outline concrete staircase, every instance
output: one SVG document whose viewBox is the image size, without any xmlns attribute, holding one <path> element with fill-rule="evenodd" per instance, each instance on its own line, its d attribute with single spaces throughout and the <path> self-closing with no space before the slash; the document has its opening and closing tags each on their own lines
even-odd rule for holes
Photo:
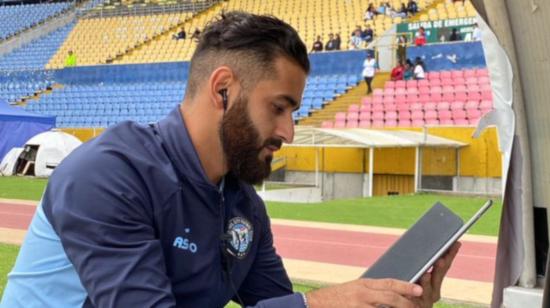
<svg viewBox="0 0 550 308">
<path fill-rule="evenodd" d="M 346 112 L 351 104 L 360 104 L 362 97 L 366 96 L 367 87 L 365 81 L 361 81 L 358 85 L 352 88 L 342 95 L 337 97 L 332 101 L 326 104 L 324 108 L 313 112 L 312 115 L 299 121 L 298 125 L 304 125 L 320 127 L 323 121 L 334 120 L 335 114 L 338 112 Z M 383 88 L 386 81 L 390 80 L 390 73 L 386 72 L 377 73 L 373 81 L 372 86 L 373 89 L 379 88 Z"/>
</svg>

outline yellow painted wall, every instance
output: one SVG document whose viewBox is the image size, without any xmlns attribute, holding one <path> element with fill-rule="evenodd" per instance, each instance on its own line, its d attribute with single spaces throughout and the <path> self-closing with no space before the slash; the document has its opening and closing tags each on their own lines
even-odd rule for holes
<svg viewBox="0 0 550 308">
<path fill-rule="evenodd" d="M 460 176 L 487 177 L 501 177 L 501 155 L 498 149 L 498 143 L 497 132 L 495 128 L 488 129 L 477 140 L 471 137 L 475 129 L 471 128 L 443 127 L 427 128 L 430 134 L 466 143 L 468 145 L 460 150 Z M 287 156 L 287 169 L 294 171 L 315 171 L 315 151 L 319 151 L 320 161 L 319 170 L 326 172 L 344 172 L 359 173 L 368 171 L 368 149 L 326 148 L 325 149 L 284 147 L 276 156 Z M 375 159 L 374 170 L 376 174 L 414 175 L 415 153 L 414 148 L 385 148 L 383 149 L 375 149 Z M 449 176 L 456 175 L 457 162 L 455 149 L 439 148 L 424 148 L 423 153 L 423 175 L 444 175 Z M 417 131 L 420 129 L 411 129 Z"/>
<path fill-rule="evenodd" d="M 97 136 L 102 133 L 105 129 L 103 128 L 64 128 L 59 130 L 69 134 L 73 135 L 79 139 L 83 142 L 85 142 Z"/>
</svg>

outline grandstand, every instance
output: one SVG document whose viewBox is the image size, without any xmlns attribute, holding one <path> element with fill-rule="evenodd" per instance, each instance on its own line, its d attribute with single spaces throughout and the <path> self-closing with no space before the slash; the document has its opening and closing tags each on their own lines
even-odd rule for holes
<svg viewBox="0 0 550 308">
<path fill-rule="evenodd" d="M 37 25 L 42 22 L 48 19 L 58 15 L 67 10 L 73 5 L 69 2 L 60 2 L 58 3 L 34 4 L 13 5 L 9 6 L 8 5 L 0 6 L 0 20 L 2 20 L 2 27 L 0 27 L 0 42 L 13 36 L 20 32 Z"/>
</svg>

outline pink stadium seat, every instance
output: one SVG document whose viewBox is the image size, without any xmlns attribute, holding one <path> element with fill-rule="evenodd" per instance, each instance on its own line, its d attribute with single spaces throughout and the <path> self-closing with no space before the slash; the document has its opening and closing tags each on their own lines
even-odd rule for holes
<svg viewBox="0 0 550 308">
<path fill-rule="evenodd" d="M 476 120 L 480 118 L 481 116 L 481 111 L 477 109 L 470 109 L 466 111 L 467 117 L 470 120 Z"/>
<path fill-rule="evenodd" d="M 436 79 L 440 79 L 440 73 L 438 72 L 428 72 L 427 75 L 427 79 L 431 81 L 432 80 Z"/>
<path fill-rule="evenodd" d="M 395 82 L 395 88 L 406 88 L 406 81 L 402 80 L 399 80 Z"/>
<path fill-rule="evenodd" d="M 395 120 L 386 120 L 384 124 L 385 127 L 397 127 L 398 125 L 398 124 L 397 120 L 393 119 Z"/>
<path fill-rule="evenodd" d="M 459 120 L 466 119 L 467 117 L 467 115 L 465 111 L 461 109 L 456 109 L 458 110 L 451 110 L 452 114 L 453 121 L 454 120 Z"/>
<path fill-rule="evenodd" d="M 453 110 L 463 110 L 464 108 L 464 102 L 462 101 L 451 101 L 450 105 L 450 109 Z"/>
<path fill-rule="evenodd" d="M 359 116 L 359 120 L 362 121 L 370 121 L 371 117 L 371 113 L 369 112 L 361 112 Z"/>
<path fill-rule="evenodd" d="M 451 111 L 447 110 L 439 110 L 437 113 L 439 119 L 442 121 L 452 120 L 452 115 Z"/>
<path fill-rule="evenodd" d="M 407 94 L 411 94 L 418 95 L 418 91 L 419 92 L 417 87 L 410 87 L 412 88 L 407 88 Z"/>
<path fill-rule="evenodd" d="M 348 122 L 351 121 L 357 121 L 359 118 L 359 112 L 348 112 L 347 116 L 347 120 Z"/>
<path fill-rule="evenodd" d="M 451 71 L 451 74 L 452 78 L 456 78 L 458 77 L 462 78 L 464 76 L 464 72 L 461 70 L 455 70 Z"/>
<path fill-rule="evenodd" d="M 385 111 L 388 112 L 393 111 L 397 111 L 397 105 L 392 103 L 393 104 L 387 104 L 383 105 L 385 106 Z"/>
<path fill-rule="evenodd" d="M 456 77 L 458 78 L 453 78 L 453 84 L 454 86 L 465 85 L 465 79 L 462 77 Z"/>
<path fill-rule="evenodd" d="M 385 84 L 385 89 L 391 89 L 395 88 L 395 81 L 387 81 Z"/>
<path fill-rule="evenodd" d="M 384 117 L 384 112 L 382 111 L 376 111 L 378 112 L 373 112 L 372 116 L 372 120 L 374 121 L 379 120 L 379 121 L 383 121 Z"/>
<path fill-rule="evenodd" d="M 466 110 L 473 109 L 478 109 L 479 103 L 477 100 L 468 100 L 464 106 L 464 107 Z"/>
<path fill-rule="evenodd" d="M 410 105 L 406 103 L 398 103 L 400 104 L 396 104 L 396 108 L 399 112 L 404 111 L 408 111 L 410 107 Z"/>
<path fill-rule="evenodd" d="M 411 115 L 410 111 L 399 111 L 398 113 L 398 117 L 399 121 L 404 120 L 409 120 L 411 119 Z"/>
<path fill-rule="evenodd" d="M 430 82 L 428 80 L 422 79 L 424 80 L 420 80 L 418 81 L 418 85 L 419 89 L 421 87 L 428 87 L 430 86 Z"/>
<path fill-rule="evenodd" d="M 359 112 L 360 109 L 359 105 L 355 104 L 353 104 L 348 107 L 348 112 Z"/>
<path fill-rule="evenodd" d="M 474 84 L 470 85 L 467 85 L 467 91 L 470 92 L 480 92 L 481 90 L 479 86 L 480 85 Z"/>
<path fill-rule="evenodd" d="M 383 104 L 381 103 L 379 104 L 373 104 L 372 107 L 372 111 L 375 112 L 384 111 L 385 108 Z"/>
<path fill-rule="evenodd" d="M 424 118 L 426 121 L 431 120 L 437 119 L 438 117 L 437 112 L 434 110 L 428 110 L 424 112 Z"/>
<path fill-rule="evenodd" d="M 472 77 L 467 77 L 466 80 L 466 85 L 477 85 L 478 83 L 478 79 L 474 76 L 470 76 Z"/>
<path fill-rule="evenodd" d="M 430 120 L 426 120 L 425 123 L 427 125 L 439 125 L 439 120 L 437 119 L 428 119 Z"/>
<path fill-rule="evenodd" d="M 361 100 L 362 105 L 370 105 L 372 102 L 372 98 L 370 97 L 363 97 Z"/>
<path fill-rule="evenodd" d="M 433 93 L 430 95 L 430 99 L 432 102 L 436 102 L 436 103 L 441 101 L 442 99 L 442 97 L 440 93 Z"/>
<path fill-rule="evenodd" d="M 442 88 L 439 86 L 432 86 L 430 90 L 430 91 L 432 94 L 437 93 L 441 94 L 442 92 Z"/>
<path fill-rule="evenodd" d="M 464 85 L 456 85 L 454 88 L 454 92 L 457 93 L 461 92 L 464 93 L 468 92 L 466 86 Z"/>
<path fill-rule="evenodd" d="M 359 127 L 362 128 L 367 128 L 371 127 L 371 123 L 370 120 L 363 120 L 365 121 L 360 121 L 359 123 Z"/>
<path fill-rule="evenodd" d="M 408 89 L 419 86 L 417 84 L 417 80 L 407 80 L 406 82 L 406 86 Z"/>
<path fill-rule="evenodd" d="M 439 122 L 440 125 L 446 125 L 444 126 L 454 125 L 454 124 L 453 120 L 449 118 L 450 119 L 440 119 Z"/>
<path fill-rule="evenodd" d="M 481 99 L 484 100 L 492 100 L 492 91 L 482 91 L 481 94 Z"/>
<path fill-rule="evenodd" d="M 422 94 L 424 95 L 420 95 L 418 99 L 418 103 L 419 102 L 424 104 L 427 103 L 431 101 L 431 99 L 430 95 L 426 94 Z"/>
<path fill-rule="evenodd" d="M 385 105 L 392 104 L 396 101 L 395 100 L 394 96 L 384 96 L 383 100 L 383 104 Z"/>
<path fill-rule="evenodd" d="M 405 94 L 401 94 L 403 95 L 396 96 L 395 99 L 395 103 L 400 104 L 406 103 L 406 98 Z"/>
<path fill-rule="evenodd" d="M 484 109 L 492 109 L 493 105 L 493 102 L 490 100 L 482 100 L 479 105 L 479 108 L 483 110 Z"/>
<path fill-rule="evenodd" d="M 474 77 L 476 76 L 475 74 L 475 70 L 473 69 L 466 69 L 464 72 L 464 77 L 466 78 L 470 77 Z"/>
<path fill-rule="evenodd" d="M 373 95 L 374 97 L 379 96 L 383 96 L 384 90 L 382 89 L 376 88 L 378 89 L 374 89 L 373 91 Z"/>
<path fill-rule="evenodd" d="M 384 126 L 384 121 L 382 120 L 374 120 L 373 122 L 372 120 L 372 123 L 371 127 L 376 128 L 383 128 Z"/>
<path fill-rule="evenodd" d="M 455 100 L 457 100 L 466 101 L 468 98 L 468 94 L 467 94 L 464 92 L 459 92 L 455 94 Z"/>
<path fill-rule="evenodd" d="M 467 97 L 468 100 L 474 100 L 479 101 L 483 98 L 482 97 L 480 93 L 481 92 L 471 91 L 473 92 L 468 92 Z"/>
<path fill-rule="evenodd" d="M 407 92 L 406 88 L 396 88 L 394 94 L 396 95 L 394 96 L 401 95 L 405 95 Z"/>
<path fill-rule="evenodd" d="M 443 93 L 442 98 L 443 101 L 454 101 L 455 99 L 454 94 L 452 93 Z"/>
<path fill-rule="evenodd" d="M 452 73 L 449 71 L 440 71 L 440 79 L 451 79 L 452 77 Z"/>
<path fill-rule="evenodd" d="M 441 85 L 446 86 L 451 86 L 455 83 L 453 83 L 453 79 L 449 78 L 446 78 L 441 80 Z"/>
<path fill-rule="evenodd" d="M 346 113 L 344 112 L 337 112 L 335 115 L 335 120 L 338 121 L 345 121 L 346 117 Z"/>
<path fill-rule="evenodd" d="M 384 89 L 384 97 L 389 96 L 393 96 L 395 95 L 395 91 L 394 88 L 388 88 Z"/>
<path fill-rule="evenodd" d="M 470 122 L 466 119 L 455 119 L 454 121 L 453 119 L 454 125 L 461 126 L 469 126 L 470 124 Z"/>
<path fill-rule="evenodd" d="M 346 128 L 357 128 L 358 126 L 358 121 L 356 120 L 352 121 L 350 121 L 346 122 Z"/>
<path fill-rule="evenodd" d="M 382 104 L 383 102 L 383 96 L 381 95 L 377 96 L 373 96 L 372 103 L 373 104 Z"/>
<path fill-rule="evenodd" d="M 405 102 L 410 103 L 410 104 L 418 102 L 418 96 L 415 94 L 407 94 Z"/>
<path fill-rule="evenodd" d="M 490 78 L 487 76 L 480 76 L 482 77 L 478 77 L 478 84 L 481 85 L 490 85 Z"/>
<path fill-rule="evenodd" d="M 412 120 L 411 126 L 414 127 L 421 127 L 425 125 L 425 123 L 423 119 L 419 119 L 415 120 Z"/>
<path fill-rule="evenodd" d="M 441 83 L 441 79 L 432 79 L 431 81 L 430 79 L 430 84 L 432 87 L 435 86 L 441 86 L 442 82 Z"/>
<path fill-rule="evenodd" d="M 410 104 L 410 110 L 413 111 L 423 110 L 423 105 L 419 103 L 412 103 L 414 104 Z"/>
<path fill-rule="evenodd" d="M 489 73 L 487 69 L 486 68 L 484 69 L 476 69 L 475 73 L 477 77 L 487 76 L 488 78 L 489 74 Z"/>
<path fill-rule="evenodd" d="M 334 124 L 334 128 L 345 128 L 346 126 L 346 122 L 341 120 L 336 120 Z"/>
<path fill-rule="evenodd" d="M 372 109 L 372 105 L 368 104 L 370 105 L 362 105 L 360 108 L 360 112 L 363 113 L 370 113 L 371 109 Z"/>
<path fill-rule="evenodd" d="M 424 119 L 424 114 L 422 110 L 413 110 L 411 114 L 411 118 L 413 121 L 416 120 L 420 120 Z"/>
<path fill-rule="evenodd" d="M 423 105 L 423 108 L 425 111 L 430 110 L 436 110 L 437 106 L 437 104 L 432 102 L 428 102 Z"/>
<path fill-rule="evenodd" d="M 429 87 L 427 86 L 422 86 L 418 88 L 418 93 L 421 94 L 429 94 L 431 92 Z"/>
<path fill-rule="evenodd" d="M 382 120 L 374 120 L 376 121 L 372 121 L 372 123 L 371 127 L 376 128 L 383 128 L 384 126 L 384 121 Z"/>
<path fill-rule="evenodd" d="M 447 85 L 442 87 L 442 93 L 454 93 L 455 91 L 453 86 L 451 85 Z"/>
<path fill-rule="evenodd" d="M 412 123 L 411 124 L 411 120 L 405 119 L 401 120 L 401 118 L 398 123 L 398 126 L 401 127 L 411 127 Z"/>
<path fill-rule="evenodd" d="M 391 120 L 396 120 L 398 117 L 398 115 L 396 111 L 389 111 L 385 113 L 384 118 L 386 121 Z"/>
<path fill-rule="evenodd" d="M 447 102 L 440 102 L 436 104 L 436 108 L 438 111 L 445 110 L 449 110 L 450 108 L 450 104 Z"/>
<path fill-rule="evenodd" d="M 332 121 L 323 121 L 321 125 L 322 128 L 333 128 L 333 126 L 334 126 Z"/>
</svg>

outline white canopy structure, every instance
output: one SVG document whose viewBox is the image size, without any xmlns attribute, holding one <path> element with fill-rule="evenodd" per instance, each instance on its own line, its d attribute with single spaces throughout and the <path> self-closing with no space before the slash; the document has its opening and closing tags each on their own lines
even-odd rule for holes
<svg viewBox="0 0 550 308">
<path fill-rule="evenodd" d="M 286 147 L 349 148 L 369 148 L 369 181 L 368 196 L 373 196 L 373 176 L 374 148 L 394 148 L 407 147 L 416 149 L 415 162 L 415 193 L 419 186 L 420 177 L 422 148 L 425 147 L 431 147 L 454 148 L 458 150 L 468 144 L 420 132 L 397 130 L 393 131 L 356 128 L 346 129 L 328 129 L 309 127 L 296 126 L 294 141 L 292 144 L 285 144 Z M 316 174 L 318 174 L 318 168 L 319 164 L 317 156 L 316 163 Z M 459 164 L 459 157 L 457 154 L 457 164 Z M 316 175 L 316 185 L 319 183 Z"/>
</svg>

